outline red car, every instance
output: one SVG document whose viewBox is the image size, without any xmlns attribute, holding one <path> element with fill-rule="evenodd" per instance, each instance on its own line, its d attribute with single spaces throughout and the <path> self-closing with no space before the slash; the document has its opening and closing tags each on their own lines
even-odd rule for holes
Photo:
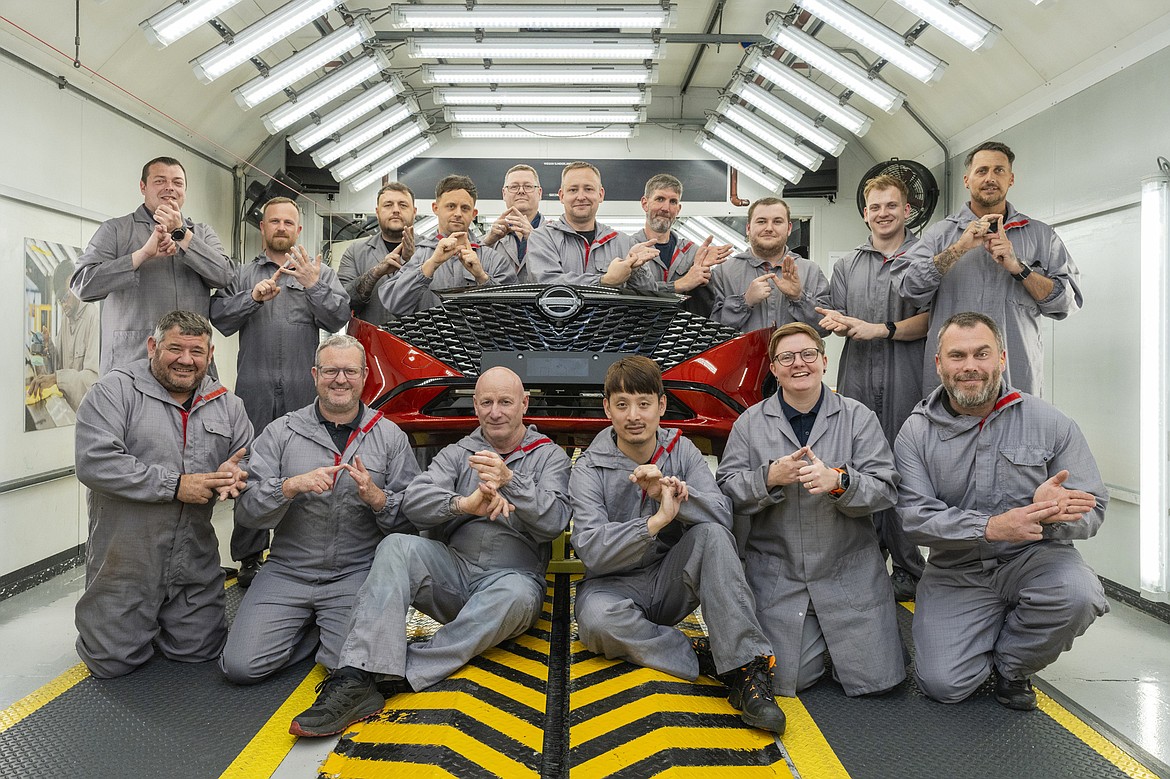
<svg viewBox="0 0 1170 779">
<path fill-rule="evenodd" d="M 659 298 L 627 294 L 611 288 L 531 284 L 442 292 L 443 305 L 378 326 L 353 318 L 349 330 L 366 347 L 370 369 L 363 400 L 382 411 L 410 435 L 415 446 L 440 446 L 452 442 L 478 426 L 472 403 L 473 385 L 482 370 L 504 364 L 519 374 L 531 396 L 526 420 L 564 446 L 586 446 L 608 423 L 602 407 L 602 386 L 607 367 L 619 357 L 636 353 L 655 359 L 662 368 L 668 403 L 662 423 L 679 428 L 706 453 L 720 454 L 734 421 L 747 407 L 763 399 L 768 333 L 765 329 L 745 334 L 680 308 L 680 298 Z"/>
</svg>

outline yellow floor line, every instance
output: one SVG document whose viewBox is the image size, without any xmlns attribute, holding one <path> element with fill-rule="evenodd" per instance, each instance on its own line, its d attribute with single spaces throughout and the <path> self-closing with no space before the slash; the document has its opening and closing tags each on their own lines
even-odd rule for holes
<svg viewBox="0 0 1170 779">
<path fill-rule="evenodd" d="M 772 741 L 771 735 L 758 730 L 738 728 L 705 728 L 665 727 L 618 745 L 580 764 L 570 767 L 570 778 L 577 779 L 606 776 L 622 770 L 656 754 L 678 747 L 758 752 Z"/>
<path fill-rule="evenodd" d="M 10 706 L 0 711 L 0 734 L 6 731 L 91 675 L 83 663 L 79 663 L 54 679 Z"/>
<path fill-rule="evenodd" d="M 1133 779 L 1158 779 L 1157 775 L 1122 750 L 1080 719 L 1040 691 L 1036 691 L 1038 706 L 1042 711 L 1129 777 Z"/>
<path fill-rule="evenodd" d="M 260 776 L 270 776 L 285 758 L 298 739 L 287 731 L 292 718 L 311 706 L 316 696 L 315 688 L 325 676 L 326 670 L 318 663 L 251 740 L 221 775 L 219 779 L 253 779 Z"/>
<path fill-rule="evenodd" d="M 786 730 L 781 740 L 800 776 L 818 779 L 849 779 L 848 773 L 808 711 L 798 698 L 777 696 L 776 700 L 785 713 L 786 721 Z"/>
</svg>

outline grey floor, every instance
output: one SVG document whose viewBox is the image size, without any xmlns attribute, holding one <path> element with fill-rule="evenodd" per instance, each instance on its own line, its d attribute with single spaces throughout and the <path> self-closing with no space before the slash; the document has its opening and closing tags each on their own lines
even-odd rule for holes
<svg viewBox="0 0 1170 779">
<path fill-rule="evenodd" d="M 1085 710 L 1111 730 L 1162 764 L 1148 766 L 1156 771 L 1170 765 L 1170 625 L 1123 604 L 1112 602 L 1112 610 L 1040 677 L 1079 708 Z M 80 567 L 0 603 L 0 646 L 5 648 L 6 661 L 0 668 L 0 711 L 39 689 L 79 662 L 74 647 L 73 609 L 85 581 Z M 317 769 L 332 747 L 333 740 L 301 740 L 272 776 L 282 779 L 317 777 Z M 230 512 L 217 512 L 215 523 L 221 540 L 230 535 Z"/>
</svg>

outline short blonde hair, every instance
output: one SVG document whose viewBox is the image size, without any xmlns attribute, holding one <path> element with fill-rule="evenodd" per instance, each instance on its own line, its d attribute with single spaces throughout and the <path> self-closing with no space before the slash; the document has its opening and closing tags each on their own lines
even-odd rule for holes
<svg viewBox="0 0 1170 779">
<path fill-rule="evenodd" d="M 775 348 L 779 341 L 788 336 L 796 334 L 807 334 L 814 342 L 818 350 L 823 354 L 825 350 L 824 340 L 818 332 L 811 326 L 802 322 L 790 322 L 776 329 L 770 338 L 768 350 L 768 357 L 771 361 L 775 356 Z"/>
</svg>

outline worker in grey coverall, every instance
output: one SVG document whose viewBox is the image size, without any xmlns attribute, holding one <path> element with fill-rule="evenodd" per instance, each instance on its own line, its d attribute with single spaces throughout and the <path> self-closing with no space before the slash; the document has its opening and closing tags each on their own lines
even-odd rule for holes
<svg viewBox="0 0 1170 779">
<path fill-rule="evenodd" d="M 550 542 L 566 528 L 569 517 L 567 489 L 569 460 L 563 449 L 522 420 L 529 401 L 519 378 L 509 369 L 497 367 L 484 372 L 476 382 L 474 404 L 481 427 L 461 440 L 444 448 L 406 489 L 401 511 L 427 537 L 393 534 L 382 541 L 351 616 L 339 667 L 325 684 L 314 705 L 295 719 L 289 731 L 298 736 L 331 735 L 383 708 L 385 694 L 424 689 L 444 679 L 486 649 L 528 630 L 541 615 L 546 587 L 544 575 L 551 552 Z M 404 623 L 411 605 L 444 624 L 429 641 L 408 644 Z"/>
<path fill-rule="evenodd" d="M 273 420 L 313 402 L 316 393 L 310 371 L 322 329 L 333 333 L 345 327 L 350 317 L 348 297 L 332 268 L 313 258 L 297 240 L 302 230 L 298 205 L 290 199 L 280 197 L 270 200 L 263 208 L 260 228 L 264 246 L 262 253 L 250 263 L 238 267 L 235 278 L 226 288 L 217 291 L 211 303 L 211 321 L 225 337 L 240 332 L 237 366 L 236 393 L 241 397 L 257 435 Z M 237 521 L 231 538 L 231 559 L 241 562 L 240 584 L 247 587 L 259 568 L 260 557 L 268 544 L 269 531 L 244 527 Z"/>
<path fill-rule="evenodd" d="M 658 254 L 650 262 L 658 288 L 658 295 L 680 294 L 688 296 L 681 307 L 699 315 L 710 317 L 713 305 L 713 297 L 708 287 L 713 267 L 724 262 L 732 253 L 732 245 L 711 246 L 712 236 L 708 236 L 702 244 L 697 244 L 678 235 L 671 229 L 682 208 L 682 182 L 671 174 L 657 174 L 647 181 L 641 203 L 646 216 L 645 227 L 633 235 L 634 242 L 652 241 Z"/>
<path fill-rule="evenodd" d="M 1108 494 L 1084 437 L 1074 422 L 1044 401 L 1013 388 L 1004 379 L 1005 354 L 1003 337 L 993 320 L 979 313 L 962 313 L 944 323 L 939 339 L 938 374 L 942 383 L 914 410 L 898 437 L 894 452 L 901 479 L 897 507 L 909 538 L 932 549 L 919 587 L 913 626 L 918 686 L 932 699 L 949 703 L 960 701 L 977 689 L 995 667 L 997 701 L 1013 709 L 1035 709 L 1036 701 L 1029 678 L 1050 664 L 1108 608 L 1100 581 L 1071 542 L 1093 536 L 1103 521 Z"/>
<path fill-rule="evenodd" d="M 865 182 L 863 218 L 871 231 L 870 239 L 835 264 L 830 284 L 831 309 L 817 309 L 824 316 L 819 325 L 845 338 L 840 360 L 836 391 L 857 400 L 875 412 L 891 448 L 906 418 L 922 396 L 922 363 L 929 313 L 900 297 L 891 270 L 893 260 L 906 254 L 919 240 L 905 226 L 910 210 L 906 185 L 897 177 L 882 175 Z M 893 509 L 874 511 L 874 521 L 883 547 L 888 551 L 893 563 L 891 578 L 897 600 L 913 600 L 925 562 L 917 546 L 908 540 Z"/>
<path fill-rule="evenodd" d="M 505 210 L 493 223 L 483 240 L 484 244 L 505 255 L 512 263 L 518 283 L 530 283 L 527 263 L 528 240 L 533 232 L 544 222 L 543 216 L 539 211 L 542 195 L 542 190 L 536 169 L 526 164 L 517 164 L 506 172 L 502 192 Z"/>
<path fill-rule="evenodd" d="M 399 272 L 393 284 L 384 286 L 380 291 L 383 305 L 392 316 L 403 316 L 440 305 L 440 299 L 432 290 L 511 284 L 516 282 L 515 270 L 510 260 L 502 254 L 473 240 L 470 233 L 473 221 L 478 212 L 476 208 L 477 189 L 471 179 L 461 175 L 449 175 L 438 182 L 432 208 L 439 220 L 437 236 L 418 240 L 414 254 Z"/>
<path fill-rule="evenodd" d="M 730 497 L 735 515 L 747 518 L 745 574 L 754 594 L 759 621 L 777 653 L 775 691 L 789 697 L 815 684 L 823 676 L 825 653 L 833 658 L 833 675 L 849 697 L 883 692 L 902 682 L 906 674 L 893 594 L 871 514 L 894 506 L 897 480 L 892 453 L 874 413 L 858 401 L 830 392 L 822 382 L 827 363 L 822 337 L 807 323 L 789 323 L 775 330 L 769 343 L 770 367 L 780 391 L 745 411 L 735 422 L 716 476 L 720 489 Z"/>
<path fill-rule="evenodd" d="M 775 328 L 792 321 L 802 321 L 815 327 L 823 334 L 827 332 L 818 325 L 822 317 L 815 309 L 829 307 L 829 283 L 820 268 L 812 261 L 788 253 L 787 242 L 793 228 L 789 205 L 779 198 L 765 197 L 749 205 L 747 231 L 750 250 L 733 255 L 724 263 L 713 269 L 709 286 L 715 301 L 711 318 L 746 332 L 764 328 Z"/>
<path fill-rule="evenodd" d="M 681 432 L 658 426 L 667 405 L 659 368 L 651 359 L 636 355 L 613 363 L 606 374 L 603 405 L 612 425 L 600 431 L 574 465 L 569 485 L 573 512 L 573 545 L 587 572 L 576 591 L 575 610 L 581 642 L 592 652 L 661 671 L 683 679 L 695 680 L 700 673 L 735 674 L 730 700 L 750 725 L 782 734 L 785 720 L 772 695 L 773 649 L 755 617 L 755 601 L 746 583 L 731 531 L 730 502 L 719 490 L 704 457 Z M 706 668 L 698 647 L 674 626 L 701 604 L 708 631 L 711 668 Z"/>
<path fill-rule="evenodd" d="M 602 285 L 621 288 L 626 291 L 650 295 L 658 295 L 658 285 L 647 263 L 658 254 L 651 241 L 636 243 L 631 237 L 597 221 L 596 214 L 605 197 L 599 170 L 588 162 L 573 162 L 563 168 L 559 198 L 564 208 L 564 215 L 558 220 L 546 222 L 529 237 L 527 260 L 529 277 L 532 282 L 545 284 Z"/>
<path fill-rule="evenodd" d="M 928 393 L 939 385 L 934 366 L 939 324 L 958 312 L 975 311 L 987 314 L 1000 325 L 1006 337 L 1007 361 L 1005 380 L 1020 391 L 1040 396 L 1043 388 L 1043 353 L 1040 326 L 1041 316 L 1060 321 L 1083 306 L 1083 299 L 1079 285 L 1080 274 L 1065 246 L 1051 227 L 1019 212 L 1005 199 L 1015 177 L 1011 167 L 1015 156 L 1007 146 L 997 142 L 985 142 L 967 155 L 964 183 L 972 198 L 960 211 L 931 226 L 906 255 L 895 260 L 892 272 L 899 281 L 899 293 L 913 305 L 930 308 L 930 327 L 923 366 L 923 392 Z"/>
<path fill-rule="evenodd" d="M 101 374 L 146 356 L 146 342 L 160 316 L 173 310 L 188 310 L 208 317 L 212 289 L 225 287 L 233 278 L 234 264 L 225 254 L 221 242 L 211 228 L 181 215 L 185 199 L 186 173 L 177 159 L 161 157 L 149 161 L 142 170 L 140 189 L 145 203 L 131 214 L 106 221 L 99 226 L 78 261 L 78 269 L 70 283 L 78 298 L 85 302 L 101 301 Z"/>
<path fill-rule="evenodd" d="M 79 407 L 75 432 L 76 475 L 88 489 L 89 532 L 86 554 L 86 588 L 76 605 L 77 651 L 95 678 L 122 676 L 147 662 L 157 648 L 169 659 L 190 662 L 212 660 L 220 653 L 227 632 L 223 573 L 211 516 L 215 500 L 238 495 L 247 477 L 238 464 L 253 433 L 241 402 L 205 372 L 212 356 L 211 327 L 204 317 L 187 311 L 166 314 L 147 341 L 148 358 L 115 368 L 92 387 Z"/>
<path fill-rule="evenodd" d="M 99 377 L 100 344 L 100 319 L 98 305 L 82 303 L 67 286 L 58 292 L 58 302 L 61 308 L 60 327 L 56 340 L 46 331 L 44 335 L 46 352 L 51 359 L 51 372 L 33 377 L 27 389 L 30 396 L 55 386 L 59 389 L 72 409 L 76 411 L 86 393 Z"/>
<path fill-rule="evenodd" d="M 245 465 L 252 485 L 239 499 L 239 520 L 244 526 L 274 530 L 270 555 L 244 596 L 221 658 L 221 666 L 231 681 L 244 684 L 256 682 L 316 651 L 317 663 L 336 669 L 352 606 L 370 568 L 377 545 L 388 533 L 415 531 L 399 512 L 403 490 L 419 471 L 406 436 L 398 426 L 360 402 L 368 370 L 362 344 L 349 335 L 333 335 L 320 344 L 312 371 L 318 398 L 313 404 L 275 420 L 256 439 Z"/>
<path fill-rule="evenodd" d="M 382 303 L 379 290 L 397 279 L 397 272 L 414 254 L 413 225 L 416 213 L 413 193 L 408 186 L 400 182 L 390 182 L 382 187 L 377 195 L 376 214 L 380 231 L 366 240 L 352 243 L 343 253 L 338 270 L 338 278 L 349 296 L 351 309 L 355 317 L 380 326 L 393 318 Z"/>
</svg>

